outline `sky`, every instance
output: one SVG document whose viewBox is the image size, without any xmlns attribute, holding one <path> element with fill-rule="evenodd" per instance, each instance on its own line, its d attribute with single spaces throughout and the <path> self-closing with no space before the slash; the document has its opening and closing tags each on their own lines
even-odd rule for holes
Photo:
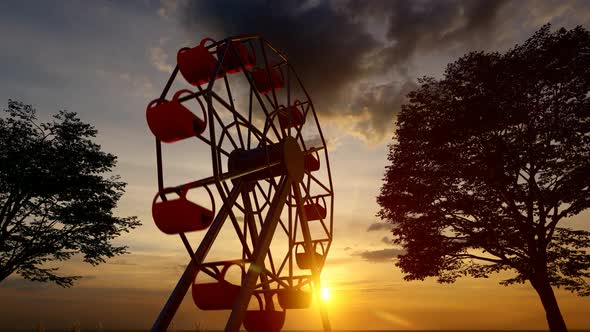
<svg viewBox="0 0 590 332">
<path fill-rule="evenodd" d="M 102 149 L 118 156 L 117 172 L 128 185 L 116 213 L 121 216 L 137 215 L 144 225 L 117 239 L 115 243 L 128 245 L 130 254 L 114 258 L 95 268 L 82 262 L 79 257 L 58 265 L 63 272 L 85 276 L 71 288 L 28 282 L 15 275 L 0 284 L 0 328 L 29 329 L 42 323 L 46 328 L 65 328 L 77 323 L 88 330 L 100 324 L 107 329 L 149 329 L 189 259 L 178 237 L 161 234 L 152 221 L 150 204 L 157 187 L 153 137 L 146 125 L 145 110 L 148 102 L 158 97 L 175 65 L 177 49 L 196 44 L 204 37 L 219 39 L 243 33 L 260 33 L 287 55 L 312 97 L 328 146 L 335 193 L 334 241 L 321 278 L 332 294 L 327 306 L 334 329 L 546 329 L 545 315 L 536 294 L 529 285 L 499 286 L 500 275 L 484 279 L 462 279 L 451 285 L 441 285 L 432 280 L 407 283 L 393 261 L 399 249 L 392 246 L 388 228 L 375 217 L 378 207 L 375 200 L 381 186 L 388 148 L 394 133 L 396 115 L 408 92 L 417 86 L 417 78 L 427 76 L 442 77 L 446 65 L 471 50 L 504 51 L 523 41 L 546 22 L 558 27 L 590 26 L 590 1 L 350 1 L 178 1 L 62 1 L 1 1 L 0 6 L 0 101 L 5 105 L 10 98 L 36 106 L 41 121 L 62 109 L 77 112 L 81 119 L 95 126 Z M 185 144 L 164 154 L 170 181 L 187 181 L 211 175 L 211 165 L 202 158 L 203 151 Z M 200 312 L 187 296 L 174 320 L 176 329 L 194 328 L 195 324 L 211 329 L 223 328 L 227 312 Z M 590 329 L 590 298 L 580 298 L 558 289 L 557 296 L 565 319 L 570 329 Z M 311 309 L 288 312 L 285 329 L 321 329 L 321 323 L 315 301 Z M 572 228 L 590 229 L 587 212 L 567 221 Z"/>
</svg>

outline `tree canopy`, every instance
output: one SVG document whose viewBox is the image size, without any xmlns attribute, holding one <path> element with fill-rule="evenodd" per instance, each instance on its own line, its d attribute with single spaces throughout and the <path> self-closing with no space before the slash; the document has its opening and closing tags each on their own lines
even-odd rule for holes
<svg viewBox="0 0 590 332">
<path fill-rule="evenodd" d="M 562 287 L 580 295 L 590 295 L 590 253 L 590 231 L 569 229 L 564 221 L 590 208 L 590 33 L 581 27 L 570 30 L 562 29 L 552 32 L 549 25 L 545 25 L 525 42 L 503 53 L 472 52 L 449 64 L 442 79 L 427 77 L 421 79 L 419 88 L 409 94 L 409 101 L 399 113 L 395 141 L 390 148 L 384 182 L 377 200 L 381 208 L 378 215 L 391 224 L 395 242 L 407 251 L 396 260 L 408 281 L 436 277 L 439 282 L 453 282 L 460 276 L 485 277 L 492 273 L 508 270 L 515 273 L 502 284 L 530 282 L 541 297 L 552 332 L 566 330 L 550 286 Z"/>
<path fill-rule="evenodd" d="M 140 224 L 136 217 L 115 217 L 112 212 L 124 192 L 125 183 L 117 176 L 110 174 L 116 163 L 116 156 L 102 151 L 92 140 L 98 133 L 91 125 L 84 123 L 73 112 L 61 111 L 50 122 L 42 123 L 37 122 L 36 111 L 32 106 L 10 100 L 5 111 L 7 116 L 0 119 L 0 282 L 14 272 L 32 281 L 50 281 L 62 286 L 70 286 L 79 276 L 60 276 L 58 267 L 48 267 L 47 262 L 68 260 L 80 252 L 84 261 L 94 265 L 104 262 L 106 258 L 126 253 L 126 247 L 114 245 L 111 241 L 123 233 Z"/>
</svg>

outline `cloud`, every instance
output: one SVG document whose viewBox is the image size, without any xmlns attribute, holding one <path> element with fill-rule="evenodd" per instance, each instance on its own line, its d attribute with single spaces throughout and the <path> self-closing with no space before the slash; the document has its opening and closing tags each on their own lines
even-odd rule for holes
<svg viewBox="0 0 590 332">
<path fill-rule="evenodd" d="M 371 262 L 390 262 L 400 254 L 404 254 L 404 250 L 400 249 L 396 249 L 385 249 L 370 251 L 359 252 L 352 254 L 355 256 L 359 256 L 365 260 Z"/>
<path fill-rule="evenodd" d="M 0 71 L 4 74 L 0 76 L 0 86 L 9 87 L 12 91 L 16 88 L 21 89 L 29 88 L 30 89 L 43 89 L 49 86 L 56 86 L 66 89 L 72 87 L 72 80 L 62 73 L 45 65 L 39 60 L 35 58 L 26 58 L 17 54 L 10 54 L 11 49 L 7 49 L 0 57 Z"/>
<path fill-rule="evenodd" d="M 278 48 L 286 53 L 313 98 L 316 109 L 325 119 L 339 123 L 351 134 L 369 143 L 378 143 L 392 135 L 395 118 L 407 93 L 417 86 L 408 71 L 417 56 L 458 49 L 462 52 L 487 45 L 488 40 L 494 36 L 494 20 L 499 9 L 504 5 L 504 1 L 466 0 L 444 1 L 429 0 L 425 1 L 316 1 L 289 0 L 280 2 L 259 0 L 254 1 L 227 0 L 188 2 L 180 12 L 184 13 L 181 19 L 183 25 L 189 32 L 216 31 L 220 37 L 245 33 L 260 33 Z"/>
<path fill-rule="evenodd" d="M 368 228 L 367 227 L 367 232 L 376 231 L 386 230 L 390 231 L 391 230 L 393 226 L 391 224 L 382 222 L 377 222 L 370 224 Z"/>
<path fill-rule="evenodd" d="M 371 121 L 357 122 L 352 129 L 352 133 L 366 140 L 371 143 L 377 143 L 393 135 L 390 129 L 394 121 L 394 116 L 401 107 L 407 100 L 407 94 L 418 87 L 417 83 L 409 81 L 398 81 L 385 84 L 376 85 L 364 84 L 360 86 L 356 95 L 350 108 L 370 114 Z"/>
<path fill-rule="evenodd" d="M 41 282 L 35 282 L 31 281 L 21 278 L 9 278 L 0 282 L 0 288 L 6 288 L 18 290 L 34 290 L 45 289 L 51 286 L 55 286 L 53 284 Z"/>
<path fill-rule="evenodd" d="M 0 282 L 0 288 L 12 289 L 16 290 L 29 291 L 35 291 L 49 289 L 59 289 L 62 288 L 53 283 L 49 282 L 31 281 L 23 278 L 17 277 L 10 277 Z M 97 275 L 83 275 L 79 281 L 93 280 L 97 279 Z"/>
<path fill-rule="evenodd" d="M 469 46 L 485 46 L 487 39 L 491 37 L 494 31 L 494 20 L 498 11 L 503 7 L 506 1 L 462 0 L 440 1 L 436 0 L 418 1 L 392 1 L 382 0 L 372 1 L 350 0 L 341 5 L 340 9 L 359 20 L 375 19 L 386 22 L 384 37 L 389 43 L 376 56 L 376 63 L 385 67 L 400 66 L 396 69 L 403 70 L 405 63 L 419 52 L 425 52 L 469 44 Z"/>
<path fill-rule="evenodd" d="M 134 266 L 138 265 L 137 263 L 133 263 L 128 261 L 129 260 L 123 259 L 118 259 L 110 261 L 109 260 L 106 264 L 116 265 L 129 266 Z"/>
<path fill-rule="evenodd" d="M 178 1 L 176 0 L 161 0 L 160 6 L 157 11 L 157 13 L 160 17 L 168 19 L 172 14 L 176 13 L 178 6 Z"/>
<path fill-rule="evenodd" d="M 332 267 L 338 266 L 341 265 L 348 264 L 354 261 L 354 258 L 347 256 L 341 257 L 343 256 L 339 256 L 335 257 L 330 255 L 327 258 L 326 262 L 328 262 L 326 264 Z"/>
<path fill-rule="evenodd" d="M 125 92 L 134 97 L 141 97 L 149 100 L 156 96 L 156 90 L 151 80 L 146 76 L 142 74 L 132 75 L 131 73 L 123 71 L 118 71 L 106 70 L 98 68 L 94 72 L 100 80 L 108 80 L 115 84 L 119 84 L 125 87 Z"/>
<path fill-rule="evenodd" d="M 153 47 L 149 49 L 150 61 L 153 66 L 157 69 L 164 73 L 169 74 L 173 71 L 174 67 L 168 62 L 168 55 L 165 50 L 161 47 Z"/>
<path fill-rule="evenodd" d="M 398 315 L 394 314 L 390 312 L 381 311 L 377 311 L 376 310 L 375 315 L 376 316 L 390 323 L 392 323 L 396 325 L 394 326 L 400 327 L 400 326 L 404 328 L 413 328 L 414 324 L 410 321 Z"/>
<path fill-rule="evenodd" d="M 338 291 L 348 291 L 358 293 L 378 292 L 378 293 L 394 291 L 400 287 L 400 282 L 389 282 L 377 281 L 374 279 L 362 279 L 360 280 L 349 280 L 351 281 L 340 280 L 336 282 L 330 284 L 330 288 L 338 289 Z"/>
<path fill-rule="evenodd" d="M 204 25 L 217 31 L 222 37 L 244 33 L 260 33 L 281 51 L 285 52 L 310 93 L 317 110 L 326 116 L 337 118 L 343 110 L 347 113 L 345 98 L 352 85 L 370 74 L 362 65 L 363 58 L 378 49 L 380 43 L 364 29 L 362 22 L 353 22 L 346 14 L 335 12 L 327 2 L 314 3 L 298 1 L 235 1 L 211 1 L 189 2 L 183 22 L 190 32 L 202 31 Z"/>
<path fill-rule="evenodd" d="M 381 240 L 382 243 L 390 245 L 393 245 L 392 239 L 386 236 L 384 236 Z"/>
</svg>

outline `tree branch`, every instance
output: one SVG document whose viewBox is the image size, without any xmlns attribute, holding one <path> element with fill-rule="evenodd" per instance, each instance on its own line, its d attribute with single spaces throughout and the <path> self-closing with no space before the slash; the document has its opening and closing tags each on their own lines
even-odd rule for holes
<svg viewBox="0 0 590 332">
<path fill-rule="evenodd" d="M 8 224 L 10 220 L 8 219 L 10 218 L 6 218 L 6 215 L 10 208 L 9 208 L 13 203 L 12 201 L 14 200 L 13 196 L 16 195 L 11 191 L 6 201 L 3 205 L 1 210 L 0 211 L 0 230 L 3 235 L 7 227 L 6 224 Z"/>
<path fill-rule="evenodd" d="M 547 240 L 549 244 L 552 239 L 553 239 L 554 232 L 556 228 L 557 224 L 560 219 L 558 216 L 559 216 L 559 210 L 557 205 L 555 206 L 554 207 L 554 212 L 552 220 L 549 224 L 546 229 L 550 230 L 549 231 L 549 234 L 547 236 Z"/>
<path fill-rule="evenodd" d="M 36 212 L 39 207 L 46 202 L 42 200 L 38 200 L 40 201 L 38 204 L 34 204 L 32 208 L 30 208 L 27 212 L 23 214 L 23 216 L 15 221 L 12 226 L 11 230 L 14 229 L 23 223 L 25 219 L 29 217 L 32 213 Z M 6 234 L 10 234 L 11 231 L 7 230 Z"/>
<path fill-rule="evenodd" d="M 497 260 L 496 259 L 488 258 L 471 254 L 450 254 L 449 256 L 456 258 L 460 258 L 461 259 L 465 258 L 469 258 L 481 260 L 490 262 L 498 264 L 502 264 L 504 263 L 501 259 Z"/>
</svg>

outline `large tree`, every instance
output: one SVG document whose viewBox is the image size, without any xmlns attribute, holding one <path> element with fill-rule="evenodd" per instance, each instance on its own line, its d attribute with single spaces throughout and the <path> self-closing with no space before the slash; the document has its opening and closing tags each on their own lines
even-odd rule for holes
<svg viewBox="0 0 590 332">
<path fill-rule="evenodd" d="M 76 254 L 82 254 L 84 261 L 94 265 L 104 262 L 106 258 L 125 253 L 127 247 L 113 245 L 112 240 L 123 232 L 140 225 L 136 217 L 117 217 L 113 215 L 113 210 L 124 191 L 125 183 L 120 181 L 118 177 L 110 174 L 116 163 L 116 156 L 101 151 L 100 146 L 91 141 L 97 132 L 91 125 L 84 123 L 72 112 L 60 111 L 51 122 L 39 123 L 36 117 L 36 112 L 31 106 L 15 101 L 9 101 L 5 119 L 0 117 L 0 282 L 14 272 L 29 280 L 54 282 L 61 286 L 69 286 L 80 276 L 67 276 L 58 274 L 58 268 L 49 266 L 50 261 L 64 261 Z"/>
<path fill-rule="evenodd" d="M 588 280 L 590 276 L 590 231 L 569 229 L 563 222 L 590 207 L 590 33 L 581 27 L 570 30 L 561 29 L 553 32 L 548 24 L 523 43 L 503 53 L 472 52 L 448 65 L 442 79 L 422 78 L 418 89 L 409 94 L 409 100 L 398 116 L 398 126 L 388 158 L 391 163 L 387 168 L 378 201 L 381 208 L 378 215 L 391 224 L 395 241 L 407 251 L 396 261 L 408 280 L 423 280 L 427 277 L 437 277 L 439 282 L 453 282 L 460 276 L 484 277 L 500 271 L 512 271 L 513 275 L 501 284 L 530 283 L 539 296 L 551 331 L 567 331 L 566 326 L 559 309 L 552 287 L 562 287 L 583 296 L 590 295 Z"/>
</svg>

